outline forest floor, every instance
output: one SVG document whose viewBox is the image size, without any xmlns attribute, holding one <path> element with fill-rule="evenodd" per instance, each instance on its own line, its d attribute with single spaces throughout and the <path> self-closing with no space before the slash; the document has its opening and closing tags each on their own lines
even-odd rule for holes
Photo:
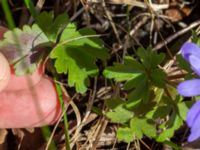
<svg viewBox="0 0 200 150">
<path fill-rule="evenodd" d="M 88 27 L 96 31 L 96 32 L 104 42 L 105 47 L 109 50 L 110 57 L 107 63 L 111 66 L 114 61 L 119 61 L 127 54 L 131 55 L 135 53 L 135 49 L 139 47 L 146 47 L 151 46 L 153 51 L 162 52 L 166 54 L 168 60 L 172 59 L 179 51 L 183 43 L 189 40 L 192 35 L 192 31 L 199 31 L 200 25 L 200 1 L 196 0 L 137 0 L 75 0 L 51 0 L 47 1 L 43 0 L 35 1 L 35 5 L 40 6 L 37 11 L 52 11 L 57 15 L 63 13 L 67 13 L 71 21 L 76 23 L 78 28 Z M 103 115 L 96 113 L 99 109 L 103 111 L 108 111 L 104 104 L 104 100 L 110 97 L 115 89 L 111 86 L 106 87 L 104 79 L 100 76 L 91 80 L 91 84 L 88 91 L 84 94 L 77 94 L 74 88 L 66 86 L 69 95 L 74 98 L 74 103 L 77 109 L 75 112 L 73 107 L 69 107 L 67 111 L 69 126 L 69 130 L 74 139 L 71 140 L 71 148 L 81 150 L 87 149 L 110 150 L 135 150 L 172 150 L 173 148 L 163 143 L 159 143 L 152 139 L 147 137 L 132 142 L 128 144 L 122 141 L 118 141 L 116 137 L 116 130 L 119 125 L 111 122 Z M 0 150 L 12 150 L 16 149 L 27 150 L 41 150 L 46 148 L 47 144 L 43 138 L 40 127 L 35 129 L 0 129 Z M 16 1 L 8 0 L 17 27 L 21 27 L 26 24 L 30 24 L 33 19 L 22 1 Z M 198 147 L 198 143 L 187 144 L 188 128 L 184 125 L 177 130 L 171 140 L 176 144 L 186 150 L 192 149 Z M 57 149 L 65 150 L 64 133 L 64 129 L 62 121 L 58 126 L 54 135 L 53 140 L 56 144 Z M 0 13 L 0 25 L 7 26 L 6 19 L 4 13 Z M 75 137 L 74 128 L 79 121 L 83 123 L 78 129 Z M 122 90 L 120 94 L 123 96 L 127 94 Z M 54 130 L 54 126 L 50 126 L 50 130 Z"/>
</svg>

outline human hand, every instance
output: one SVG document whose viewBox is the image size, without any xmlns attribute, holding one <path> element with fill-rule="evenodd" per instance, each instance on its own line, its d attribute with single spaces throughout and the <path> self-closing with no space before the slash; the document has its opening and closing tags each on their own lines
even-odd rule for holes
<svg viewBox="0 0 200 150">
<path fill-rule="evenodd" d="M 51 124 L 55 122 L 60 116 L 61 112 L 61 108 L 58 100 L 58 96 L 55 88 L 55 84 L 48 78 L 44 76 L 44 70 L 42 64 L 32 75 L 16 76 L 13 70 L 9 65 L 7 59 L 0 52 L 0 128 L 23 128 L 38 127 Z M 6 28 L 0 26 L 0 39 L 3 38 L 3 35 L 6 30 Z"/>
</svg>

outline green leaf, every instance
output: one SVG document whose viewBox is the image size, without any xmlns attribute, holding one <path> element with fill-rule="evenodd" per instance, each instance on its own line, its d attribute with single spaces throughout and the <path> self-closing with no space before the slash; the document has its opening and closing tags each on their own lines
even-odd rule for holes
<svg viewBox="0 0 200 150">
<path fill-rule="evenodd" d="M 177 111 L 178 110 L 174 110 L 172 113 L 172 115 L 170 117 L 169 122 L 168 120 L 167 124 L 169 128 L 174 128 L 172 129 L 176 130 L 183 124 L 183 120 L 182 119 Z"/>
<path fill-rule="evenodd" d="M 172 116 L 171 114 L 170 119 L 167 123 L 168 128 L 166 129 L 162 132 L 161 132 L 159 136 L 158 135 L 156 139 L 158 142 L 162 142 L 169 139 L 174 136 L 174 132 L 183 124 L 183 120 L 182 119 L 177 112 L 173 111 Z"/>
<path fill-rule="evenodd" d="M 196 45 L 200 46 L 200 40 L 198 35 L 197 32 L 196 33 L 193 29 L 192 31 L 192 36 L 191 40 L 192 42 L 198 44 Z"/>
<path fill-rule="evenodd" d="M 107 49 L 103 48 L 103 43 L 99 38 L 95 37 L 92 38 L 87 36 L 89 36 L 96 33 L 90 29 L 85 28 L 77 31 L 74 24 L 69 24 L 64 30 L 61 36 L 60 41 L 57 46 L 53 49 L 50 55 L 51 59 L 56 59 L 55 62 L 55 67 L 58 73 L 63 73 L 68 74 L 68 82 L 69 86 L 75 86 L 77 92 L 83 93 L 87 91 L 87 87 L 89 84 L 89 76 L 93 77 L 97 75 L 98 73 L 98 69 L 95 63 L 98 59 L 100 59 L 104 61 L 108 58 L 108 54 Z"/>
<path fill-rule="evenodd" d="M 156 138 L 156 141 L 160 142 L 164 142 L 164 141 L 169 139 L 169 138 L 173 137 L 174 133 L 174 129 L 172 128 L 165 130 Z"/>
<path fill-rule="evenodd" d="M 97 114 L 97 115 L 102 116 L 103 114 L 102 109 L 99 107 L 97 107 L 93 106 L 91 110 L 93 110 L 91 111 Z"/>
<path fill-rule="evenodd" d="M 134 138 L 134 134 L 130 128 L 126 127 L 122 128 L 121 127 L 117 129 L 117 138 L 122 141 L 124 141 L 128 143 L 132 142 Z"/>
<path fill-rule="evenodd" d="M 159 104 L 156 104 L 154 108 L 148 112 L 147 113 L 145 116 L 150 119 L 160 119 L 164 118 L 168 115 L 169 115 L 173 108 L 173 105 L 165 105 L 167 104 L 163 105 L 163 103 L 160 107 Z"/>
<path fill-rule="evenodd" d="M 116 63 L 113 64 L 115 65 L 111 67 L 107 67 L 104 71 L 103 73 L 106 78 L 110 79 L 114 79 L 116 81 L 125 81 L 129 80 L 128 81 L 133 79 L 141 75 L 144 71 L 144 69 L 141 64 L 137 62 L 137 61 L 130 57 L 125 57 L 124 60 L 124 64 Z"/>
<path fill-rule="evenodd" d="M 180 54 L 176 56 L 176 61 L 177 59 L 178 65 L 179 67 L 189 72 L 192 72 L 190 65 L 182 56 L 181 54 Z"/>
<path fill-rule="evenodd" d="M 158 118 L 163 118 L 167 116 L 170 112 L 172 109 L 170 106 L 162 106 L 158 107 L 155 111 L 153 115 L 153 118 L 157 119 Z"/>
<path fill-rule="evenodd" d="M 35 48 L 41 45 L 49 43 L 48 39 L 39 27 L 35 24 L 32 27 L 25 25 L 22 30 L 18 28 L 16 28 L 12 31 L 7 31 L 4 35 L 4 39 L 0 41 L 0 51 L 5 55 L 8 60 L 10 64 L 14 64 L 15 71 L 16 75 L 22 75 L 30 73 L 33 73 L 37 67 L 36 66 L 39 60 L 40 59 L 35 58 L 35 56 L 39 57 L 43 55 L 44 51 L 40 51 L 40 49 Z"/>
<path fill-rule="evenodd" d="M 77 92 L 84 93 L 87 89 L 87 85 L 88 85 L 87 81 L 88 77 L 88 73 L 86 70 L 86 68 L 82 68 L 81 66 L 77 65 L 76 61 L 70 54 L 77 51 L 76 50 L 76 48 L 72 49 L 68 49 L 65 47 L 57 47 L 52 51 L 51 56 L 51 58 L 56 58 L 55 65 L 55 67 L 58 73 L 63 73 L 68 74 L 68 82 L 69 86 L 75 86 Z M 97 73 L 97 69 L 95 67 L 95 69 Z M 73 51 L 74 49 L 75 51 Z"/>
<path fill-rule="evenodd" d="M 107 50 L 108 49 L 105 49 L 103 45 L 103 41 L 100 38 L 96 37 L 95 38 L 96 34 L 92 29 L 87 28 L 83 28 L 79 30 L 76 30 L 76 26 L 74 24 L 70 23 L 64 30 L 61 35 L 60 42 L 58 45 L 58 46 L 62 45 L 79 47 L 83 47 L 86 49 L 82 50 L 83 52 L 88 54 L 93 57 L 100 59 L 104 61 L 109 57 Z M 82 58 L 82 55 L 79 55 L 79 57 L 81 56 Z"/>
<path fill-rule="evenodd" d="M 137 138 L 142 138 L 143 136 L 143 134 L 149 137 L 156 137 L 156 129 L 152 121 L 145 118 L 137 118 L 135 117 L 131 119 L 130 123 L 130 127 L 133 131 Z"/>
<path fill-rule="evenodd" d="M 143 81 L 144 79 L 148 79 L 147 78 L 146 74 L 141 74 L 139 75 L 134 78 L 132 78 L 132 79 L 127 81 L 124 85 L 124 89 L 126 90 L 130 90 L 134 88 L 137 88 L 139 84 L 140 86 L 142 80 Z"/>
<path fill-rule="evenodd" d="M 154 100 L 158 103 L 161 101 L 164 93 L 164 89 L 162 88 L 156 88 L 154 91 L 155 96 Z"/>
<path fill-rule="evenodd" d="M 184 119 L 185 121 L 187 114 L 187 113 L 189 109 L 192 104 L 192 102 L 190 101 L 183 101 L 185 102 L 181 102 L 177 104 L 179 114 L 183 121 Z"/>
<path fill-rule="evenodd" d="M 44 12 L 40 13 L 36 18 L 36 22 L 42 30 L 47 36 L 50 41 L 56 42 L 57 39 L 59 34 L 64 27 L 69 23 L 69 19 L 66 13 L 61 14 L 55 18 L 54 19 L 54 15 L 53 12 Z"/>
<path fill-rule="evenodd" d="M 137 99 L 135 100 L 131 100 L 127 101 L 125 105 L 127 109 L 132 110 L 134 110 L 139 107 L 142 102 L 142 100 L 141 99 Z"/>
<path fill-rule="evenodd" d="M 133 112 L 130 111 L 125 108 L 124 105 L 120 105 L 117 107 L 112 111 L 106 113 L 106 116 L 110 119 L 111 119 L 112 122 L 117 123 L 125 123 L 130 120 L 133 116 Z"/>
<path fill-rule="evenodd" d="M 112 98 L 110 99 L 105 100 L 105 104 L 108 108 L 113 109 L 117 108 L 118 106 L 123 104 L 126 102 L 120 99 L 122 98 Z"/>
<path fill-rule="evenodd" d="M 137 87 L 128 94 L 128 101 L 134 101 L 145 97 L 148 96 L 148 89 L 149 91 L 148 86 L 148 80 L 146 76 L 144 78 L 143 77 Z"/>
<path fill-rule="evenodd" d="M 141 121 L 139 119 L 135 118 L 134 118 L 132 119 L 131 119 L 130 123 L 130 127 L 134 135 L 139 139 L 141 139 L 143 137 L 143 133 L 141 127 Z"/>
<path fill-rule="evenodd" d="M 140 107 L 138 107 L 134 110 L 135 116 L 146 116 L 144 115 L 151 111 L 153 110 L 153 109 L 156 105 L 156 103 L 152 101 L 147 102 L 149 103 L 143 103 L 141 102 L 139 106 Z M 149 118 L 147 119 L 151 119 L 153 118 Z"/>
<path fill-rule="evenodd" d="M 150 75 L 151 76 L 151 80 L 155 86 L 162 88 L 164 88 L 166 83 L 165 79 L 166 77 L 166 75 L 164 71 L 158 68 L 153 70 L 152 71 Z"/>
<path fill-rule="evenodd" d="M 140 58 L 142 62 L 145 67 L 145 68 L 149 69 L 153 69 L 157 67 L 157 65 L 158 65 L 164 60 L 165 56 L 163 53 L 158 54 L 155 52 L 151 50 L 153 49 L 149 48 L 146 51 L 145 49 L 140 47 L 139 49 L 138 47 L 137 53 Z"/>
</svg>

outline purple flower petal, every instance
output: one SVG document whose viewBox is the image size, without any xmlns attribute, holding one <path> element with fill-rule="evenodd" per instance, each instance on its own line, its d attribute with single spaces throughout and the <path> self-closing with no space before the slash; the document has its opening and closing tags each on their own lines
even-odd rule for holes
<svg viewBox="0 0 200 150">
<path fill-rule="evenodd" d="M 194 115 L 193 120 L 193 124 L 190 125 L 192 125 L 191 128 L 191 133 L 189 137 L 188 138 L 188 142 L 191 142 L 199 138 L 200 136 L 200 125 L 199 127 L 200 123 L 200 111 L 199 113 L 200 109 L 200 104 L 195 104 L 197 103 L 197 101 L 194 105 L 198 106 L 196 108 L 196 113 L 195 114 L 191 114 L 189 115 Z M 192 123 L 191 121 L 190 123 Z"/>
<path fill-rule="evenodd" d="M 192 67 L 191 67 L 194 72 L 198 75 L 200 76 L 200 56 L 199 58 L 193 55 L 190 55 L 189 58 L 189 62 Z"/>
<path fill-rule="evenodd" d="M 200 136 L 200 127 L 198 130 L 194 131 L 192 131 L 187 140 L 189 142 L 191 142 L 197 140 Z"/>
<path fill-rule="evenodd" d="M 187 97 L 197 96 L 200 95 L 200 79 L 191 79 L 193 80 L 188 80 L 183 82 L 178 85 L 177 90 L 180 95 Z"/>
<path fill-rule="evenodd" d="M 196 56 L 200 58 L 200 47 L 193 43 L 185 43 L 181 48 L 181 52 L 183 57 L 188 61 L 188 57 L 191 55 L 192 55 Z"/>
<path fill-rule="evenodd" d="M 186 121 L 188 126 L 191 127 L 191 133 L 189 137 L 188 138 L 188 142 L 191 142 L 199 138 L 200 136 L 200 100 L 199 100 L 194 104 L 193 105 L 188 112 L 187 115 Z"/>
<path fill-rule="evenodd" d="M 200 47 L 193 43 L 185 43 L 181 48 L 181 52 L 184 58 L 185 59 L 189 62 L 192 67 L 193 71 L 200 76 Z"/>
<path fill-rule="evenodd" d="M 198 116 L 199 120 L 200 118 L 200 100 L 197 101 L 197 102 L 193 104 L 193 105 L 190 109 L 187 114 L 186 120 L 187 124 L 189 127 L 193 127 L 194 124 Z"/>
</svg>

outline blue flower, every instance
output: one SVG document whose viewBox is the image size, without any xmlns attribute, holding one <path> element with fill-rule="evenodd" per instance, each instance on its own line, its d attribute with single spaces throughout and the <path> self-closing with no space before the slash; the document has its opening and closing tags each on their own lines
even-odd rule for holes
<svg viewBox="0 0 200 150">
<path fill-rule="evenodd" d="M 200 100 L 198 100 L 190 109 L 187 114 L 186 120 L 187 124 L 191 129 L 191 133 L 188 138 L 189 143 L 190 142 L 195 140 L 199 138 L 200 136 Z M 199 77 L 200 75 L 200 47 L 193 43 L 186 43 L 182 46 L 181 51 L 181 53 L 183 57 L 186 61 L 188 61 L 191 66 L 191 68 Z M 197 96 L 200 95 L 200 79 L 191 79 L 193 80 L 188 80 L 183 82 L 178 85 L 177 89 L 180 95 L 187 97 Z"/>
</svg>

